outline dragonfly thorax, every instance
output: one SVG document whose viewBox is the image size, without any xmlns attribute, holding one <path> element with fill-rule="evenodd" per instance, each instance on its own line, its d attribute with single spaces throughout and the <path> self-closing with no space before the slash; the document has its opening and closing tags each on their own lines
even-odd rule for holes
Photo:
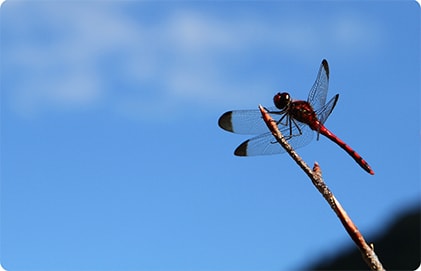
<svg viewBox="0 0 421 271">
<path fill-rule="evenodd" d="M 287 109 L 291 102 L 291 98 L 289 94 L 285 92 L 281 93 L 278 92 L 274 97 L 273 99 L 274 103 L 277 108 L 282 110 Z"/>
</svg>

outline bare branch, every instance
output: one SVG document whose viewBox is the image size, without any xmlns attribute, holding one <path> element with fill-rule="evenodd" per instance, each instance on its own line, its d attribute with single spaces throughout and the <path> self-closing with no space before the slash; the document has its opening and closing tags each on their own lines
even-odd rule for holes
<svg viewBox="0 0 421 271">
<path fill-rule="evenodd" d="M 276 123 L 261 105 L 258 106 L 262 114 L 263 119 L 277 141 L 303 170 L 308 175 L 312 182 L 325 199 L 336 214 L 352 239 L 359 249 L 364 260 L 370 268 L 372 270 L 385 270 L 374 251 L 373 246 L 368 245 L 356 226 L 330 190 L 326 185 L 322 177 L 321 169 L 317 163 L 314 164 L 313 171 L 292 148 L 280 132 Z"/>
</svg>

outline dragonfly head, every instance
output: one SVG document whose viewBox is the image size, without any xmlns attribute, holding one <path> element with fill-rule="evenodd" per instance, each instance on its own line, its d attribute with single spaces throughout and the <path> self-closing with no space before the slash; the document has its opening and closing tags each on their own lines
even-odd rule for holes
<svg viewBox="0 0 421 271">
<path fill-rule="evenodd" d="M 291 101 L 291 98 L 289 94 L 285 92 L 281 93 L 278 92 L 274 97 L 273 99 L 274 103 L 277 108 L 282 110 L 287 108 L 289 105 Z"/>
</svg>

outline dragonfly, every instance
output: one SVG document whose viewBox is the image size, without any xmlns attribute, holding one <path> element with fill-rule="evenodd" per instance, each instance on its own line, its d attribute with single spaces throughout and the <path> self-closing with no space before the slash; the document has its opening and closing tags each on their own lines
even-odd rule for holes
<svg viewBox="0 0 421 271">
<path fill-rule="evenodd" d="M 273 98 L 274 106 L 266 107 L 266 110 L 276 123 L 279 129 L 291 146 L 295 149 L 302 147 L 310 143 L 316 132 L 318 141 L 320 133 L 341 147 L 345 151 L 366 171 L 374 176 L 374 172 L 366 161 L 353 149 L 342 140 L 325 127 L 324 124 L 336 105 L 340 94 L 335 94 L 326 104 L 329 80 L 329 68 L 327 60 L 323 59 L 315 81 L 309 93 L 307 101 L 301 100 L 293 100 L 288 92 L 278 92 Z M 257 110 L 236 110 L 226 112 L 219 118 L 218 123 L 221 128 L 232 133 L 243 134 L 258 135 L 245 141 L 236 148 L 234 154 L 238 156 L 270 155 L 286 152 L 274 139 L 273 136 L 262 119 L 261 112 Z"/>
</svg>

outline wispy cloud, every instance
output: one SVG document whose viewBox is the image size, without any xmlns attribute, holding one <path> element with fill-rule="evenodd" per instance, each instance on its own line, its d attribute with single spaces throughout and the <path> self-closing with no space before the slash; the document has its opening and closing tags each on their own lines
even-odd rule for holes
<svg viewBox="0 0 421 271">
<path fill-rule="evenodd" d="M 185 105 L 195 103 L 198 107 L 232 103 L 240 95 L 243 101 L 255 99 L 258 92 L 265 88 L 272 92 L 271 82 L 259 68 L 243 65 L 241 57 L 262 54 L 268 51 L 278 57 L 282 55 L 305 57 L 317 50 L 323 51 L 320 35 L 330 38 L 332 43 L 358 45 L 358 41 L 365 38 L 367 27 L 350 18 L 330 27 L 323 23 L 309 27 L 304 21 L 290 17 L 277 20 L 258 15 L 250 16 L 246 12 L 242 15 L 223 17 L 213 13 L 184 8 L 172 9 L 167 16 L 156 19 L 140 20 L 126 12 L 134 3 L 119 4 L 115 3 L 90 3 L 70 2 L 64 3 L 40 2 L 35 5 L 26 3 L 9 3 L 3 10 L 4 35 L 3 39 L 4 65 L 7 71 L 2 73 L 9 78 L 5 86 L 10 90 L 13 109 L 23 115 L 40 113 L 46 108 L 69 108 L 104 107 L 126 115 L 147 116 L 146 112 L 158 104 L 164 117 Z M 247 76 L 253 67 L 256 71 L 253 77 Z M 242 95 L 248 88 L 249 96 Z M 139 11 L 138 17 L 146 15 Z"/>
</svg>

